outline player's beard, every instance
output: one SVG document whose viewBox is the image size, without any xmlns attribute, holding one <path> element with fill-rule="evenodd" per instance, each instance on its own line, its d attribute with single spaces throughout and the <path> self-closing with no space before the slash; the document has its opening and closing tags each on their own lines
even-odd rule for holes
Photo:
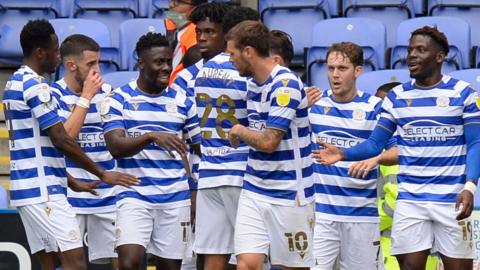
<svg viewBox="0 0 480 270">
<path fill-rule="evenodd" d="M 74 78 L 77 82 L 80 88 L 81 91 L 83 88 L 84 82 L 86 78 L 86 76 L 84 77 L 83 78 L 79 70 L 77 70 L 74 75 Z"/>
</svg>

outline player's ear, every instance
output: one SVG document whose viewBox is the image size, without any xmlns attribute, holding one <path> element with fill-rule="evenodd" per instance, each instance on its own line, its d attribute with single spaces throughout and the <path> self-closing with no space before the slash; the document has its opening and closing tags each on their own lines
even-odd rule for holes
<svg viewBox="0 0 480 270">
<path fill-rule="evenodd" d="M 67 70 L 71 72 L 75 71 L 77 68 L 77 67 L 74 61 L 70 59 L 64 61 L 64 65 Z"/>
</svg>

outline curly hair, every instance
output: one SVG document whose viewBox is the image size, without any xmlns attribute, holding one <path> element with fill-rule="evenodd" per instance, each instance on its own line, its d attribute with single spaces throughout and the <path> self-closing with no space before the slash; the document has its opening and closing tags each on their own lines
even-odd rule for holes
<svg viewBox="0 0 480 270">
<path fill-rule="evenodd" d="M 424 26 L 424 27 L 416 29 L 411 35 L 410 40 L 413 36 L 418 35 L 422 35 L 430 37 L 441 49 L 445 54 L 446 55 L 447 55 L 449 51 L 449 47 L 448 40 L 445 34 L 444 33 L 439 31 L 436 26 L 431 27 L 429 26 Z"/>
<path fill-rule="evenodd" d="M 23 55 L 27 57 L 31 55 L 35 49 L 40 48 L 47 48 L 52 40 L 52 34 L 55 34 L 54 28 L 52 26 L 47 20 L 43 19 L 37 19 L 35 20 L 29 20 L 22 30 L 20 34 L 20 43 L 23 51 Z"/>
<path fill-rule="evenodd" d="M 155 47 L 170 47 L 168 42 L 164 35 L 163 35 L 159 33 L 150 32 L 141 36 L 137 42 L 135 50 L 139 58 L 143 52 Z"/>
</svg>

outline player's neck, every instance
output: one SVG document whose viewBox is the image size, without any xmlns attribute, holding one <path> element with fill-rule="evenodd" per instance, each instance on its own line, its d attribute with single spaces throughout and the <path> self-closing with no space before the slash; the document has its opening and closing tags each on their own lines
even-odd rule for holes
<svg viewBox="0 0 480 270">
<path fill-rule="evenodd" d="M 424 78 L 416 78 L 415 83 L 416 86 L 422 88 L 431 88 L 437 85 L 441 82 L 442 78 L 442 74 L 440 72 L 436 73 L 436 72 L 432 74 L 434 75 Z"/>
<path fill-rule="evenodd" d="M 272 62 L 269 58 L 259 58 L 255 61 L 253 61 L 251 66 L 253 73 L 253 77 L 259 84 L 263 84 L 270 76 L 273 70 L 277 64 Z"/>
<path fill-rule="evenodd" d="M 332 92 L 332 94 L 334 101 L 338 102 L 343 103 L 351 102 L 357 95 L 357 90 L 356 88 L 352 88 L 347 92 L 340 95 Z"/>
<path fill-rule="evenodd" d="M 68 73 L 64 75 L 64 80 L 69 90 L 70 90 L 78 94 L 81 94 L 82 89 L 80 85 L 74 77 L 73 74 Z"/>
<path fill-rule="evenodd" d="M 154 85 L 151 85 L 146 82 L 143 80 L 138 79 L 137 82 L 137 88 L 143 93 L 148 95 L 157 96 L 163 93 L 163 92 L 166 88 L 167 87 L 160 88 Z"/>
<path fill-rule="evenodd" d="M 24 65 L 28 66 L 31 69 L 39 75 L 42 75 L 46 72 L 44 71 L 43 71 L 39 62 L 34 59 L 30 58 L 25 58 L 24 61 Z"/>
</svg>

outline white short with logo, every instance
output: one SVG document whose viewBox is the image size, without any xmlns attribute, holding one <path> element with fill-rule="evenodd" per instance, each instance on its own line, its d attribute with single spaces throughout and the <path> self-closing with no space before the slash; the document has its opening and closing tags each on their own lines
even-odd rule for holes
<svg viewBox="0 0 480 270">
<path fill-rule="evenodd" d="M 197 191 L 196 212 L 196 238 L 194 244 L 194 251 L 198 254 L 230 254 L 234 253 L 234 244 L 233 240 L 235 224 L 238 206 L 238 202 L 241 191 L 241 187 L 225 186 L 213 188 L 201 189 Z"/>
<path fill-rule="evenodd" d="M 127 203 L 120 203 L 117 208 L 116 233 L 116 247 L 127 244 L 136 244 L 141 245 L 147 249 L 147 252 L 162 258 L 179 260 L 191 256 L 188 254 L 188 248 L 190 241 L 191 228 L 190 223 L 190 206 L 165 209 L 148 209 L 140 205 L 129 202 Z"/>
<path fill-rule="evenodd" d="M 313 250 L 313 228 L 315 220 L 314 215 L 313 203 L 303 206 L 289 206 L 277 205 L 247 197 L 243 192 L 240 196 L 236 222 L 234 241 L 235 245 L 235 254 L 253 253 L 269 255 L 271 265 L 280 265 L 290 267 L 310 267 L 314 265 Z"/>
<path fill-rule="evenodd" d="M 85 241 L 85 233 L 87 233 L 86 238 L 86 242 L 88 245 L 88 255 L 90 263 L 99 264 L 107 264 L 111 262 L 113 258 L 119 257 L 115 251 L 115 228 L 116 212 L 108 212 L 106 213 L 82 214 L 77 214 L 77 219 L 82 237 Z"/>
<path fill-rule="evenodd" d="M 384 269 L 381 252 L 379 227 L 378 223 L 360 223 L 340 222 L 324 220 L 317 220 L 315 225 L 314 234 L 314 252 L 316 263 L 312 270 L 330 270 L 334 269 L 337 257 L 340 263 L 340 269 L 345 270 L 354 269 L 361 270 Z"/>
<path fill-rule="evenodd" d="M 83 243 L 78 224 L 76 219 L 74 210 L 66 199 L 63 199 L 36 204 L 18 207 L 18 211 L 22 220 L 26 233 L 31 252 L 33 254 L 43 250 L 46 252 L 63 252 L 82 247 Z"/>
<path fill-rule="evenodd" d="M 456 220 L 455 204 L 451 203 L 446 204 L 438 203 L 419 202 L 397 201 L 393 221 L 391 255 L 405 254 L 429 249 L 433 252 L 438 252 L 448 257 L 455 258 L 463 258 L 470 259 L 475 258 L 475 249 L 472 239 L 472 228 L 471 217 L 460 221 Z"/>
</svg>

